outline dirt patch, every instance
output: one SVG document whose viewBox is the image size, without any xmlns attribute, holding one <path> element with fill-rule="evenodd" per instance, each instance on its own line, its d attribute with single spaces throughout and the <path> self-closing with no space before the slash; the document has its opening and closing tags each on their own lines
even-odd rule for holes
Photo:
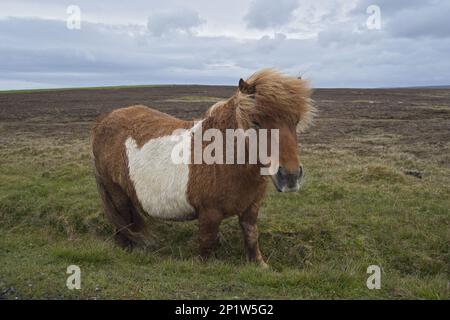
<svg viewBox="0 0 450 320">
<path fill-rule="evenodd" d="M 301 136 L 301 143 L 309 148 L 325 148 L 329 146 L 356 153 L 378 155 L 388 152 L 408 153 L 425 160 L 430 159 L 444 165 L 448 159 L 450 135 L 450 89 L 316 89 L 313 97 L 319 110 L 315 125 Z M 52 137 L 65 140 L 76 139 L 88 139 L 90 128 L 94 120 L 99 114 L 134 104 L 144 104 L 183 119 L 200 118 L 209 107 L 217 101 L 231 96 L 236 88 L 227 86 L 165 86 L 160 87 L 97 89 L 85 90 L 81 89 L 22 93 L 0 93 L 0 141 L 2 145 L 9 144 L 20 137 Z"/>
</svg>

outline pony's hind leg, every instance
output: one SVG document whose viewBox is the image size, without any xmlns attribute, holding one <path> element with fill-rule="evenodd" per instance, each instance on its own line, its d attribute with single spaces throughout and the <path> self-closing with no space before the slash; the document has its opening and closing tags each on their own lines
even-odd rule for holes
<svg viewBox="0 0 450 320">
<path fill-rule="evenodd" d="M 102 201 L 105 215 L 107 219 L 115 228 L 114 238 L 116 243 L 123 248 L 129 250 L 133 249 L 136 245 L 140 243 L 142 238 L 140 233 L 144 228 L 144 222 L 126 194 L 122 190 L 119 186 L 112 184 L 105 185 L 100 177 L 96 174 L 96 179 L 98 188 Z"/>
</svg>

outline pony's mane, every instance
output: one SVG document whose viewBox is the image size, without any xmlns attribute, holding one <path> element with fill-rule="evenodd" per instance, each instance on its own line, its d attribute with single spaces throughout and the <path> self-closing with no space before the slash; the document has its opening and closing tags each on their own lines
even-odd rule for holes
<svg viewBox="0 0 450 320">
<path fill-rule="evenodd" d="M 307 81 L 295 77 L 284 75 L 277 71 L 272 69 L 264 69 L 255 73 L 246 80 L 247 85 L 255 90 L 255 94 L 245 94 L 238 90 L 234 97 L 236 105 L 236 117 L 238 122 L 242 126 L 246 128 L 250 127 L 253 116 L 270 116 L 274 118 L 282 118 L 298 123 L 297 129 L 301 131 L 306 129 L 311 123 L 316 111 L 311 99 L 311 90 Z"/>
</svg>

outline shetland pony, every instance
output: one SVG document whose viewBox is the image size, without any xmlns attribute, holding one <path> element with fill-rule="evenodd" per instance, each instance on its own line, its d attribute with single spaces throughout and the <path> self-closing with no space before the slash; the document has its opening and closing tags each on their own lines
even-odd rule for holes
<svg viewBox="0 0 450 320">
<path fill-rule="evenodd" d="M 92 142 L 96 179 L 106 217 L 116 229 L 115 239 L 122 247 L 131 248 L 145 239 L 146 216 L 169 220 L 185 220 L 198 219 L 201 257 L 208 259 L 216 242 L 221 220 L 237 214 L 243 234 L 248 260 L 267 267 L 258 246 L 257 223 L 258 211 L 269 180 L 260 174 L 261 163 L 251 164 L 217 164 L 173 163 L 171 153 L 176 143 L 175 130 L 184 129 L 191 134 L 200 129 L 204 130 L 213 128 L 223 132 L 227 129 L 279 129 L 279 167 L 271 177 L 277 191 L 288 192 L 297 191 L 303 176 L 303 168 L 300 164 L 297 131 L 306 129 L 316 111 L 310 102 L 310 88 L 305 80 L 284 75 L 272 69 L 264 69 L 254 74 L 245 81 L 240 79 L 238 88 L 233 96 L 212 106 L 200 122 L 184 121 L 145 106 L 138 105 L 116 110 L 98 118 L 92 132 Z M 193 139 L 188 139 L 188 150 L 194 150 Z M 202 149 L 209 144 L 203 141 Z"/>
</svg>

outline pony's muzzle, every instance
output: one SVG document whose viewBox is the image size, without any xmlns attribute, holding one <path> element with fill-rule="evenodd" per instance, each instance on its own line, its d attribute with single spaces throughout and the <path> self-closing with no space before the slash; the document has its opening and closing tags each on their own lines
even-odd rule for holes
<svg viewBox="0 0 450 320">
<path fill-rule="evenodd" d="M 276 188 L 279 192 L 295 192 L 299 190 L 304 175 L 304 171 L 301 165 L 297 171 L 287 171 L 284 167 L 280 166 L 276 174 L 271 176 L 274 184 Z"/>
</svg>

